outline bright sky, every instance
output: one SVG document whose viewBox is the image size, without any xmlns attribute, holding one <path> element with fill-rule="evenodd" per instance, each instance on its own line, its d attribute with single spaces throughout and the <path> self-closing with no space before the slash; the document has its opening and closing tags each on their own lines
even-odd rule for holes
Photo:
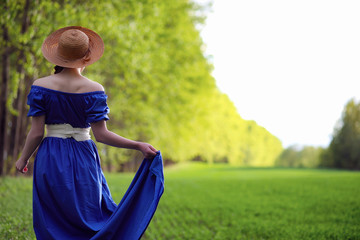
<svg viewBox="0 0 360 240">
<path fill-rule="evenodd" d="M 206 54 L 212 55 L 213 63 L 215 67 L 213 74 L 221 91 L 227 94 L 234 103 L 243 118 L 254 120 L 280 139 L 285 147 L 295 144 L 304 145 L 327 146 L 331 140 L 334 126 L 340 118 L 344 105 L 352 98 L 360 99 L 360 0 L 244 0 L 213 0 L 212 12 L 207 14 L 207 21 L 201 32 L 204 41 L 206 45 Z M 197 0 L 196 2 L 205 3 L 209 0 Z"/>
</svg>

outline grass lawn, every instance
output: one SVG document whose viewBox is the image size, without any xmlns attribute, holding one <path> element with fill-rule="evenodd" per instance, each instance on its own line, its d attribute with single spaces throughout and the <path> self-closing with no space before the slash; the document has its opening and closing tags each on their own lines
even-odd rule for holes
<svg viewBox="0 0 360 240">
<path fill-rule="evenodd" d="M 300 169 L 258 168 L 237 168 L 224 165 L 208 165 L 196 163 L 178 165 L 165 170 L 165 193 L 160 201 L 158 209 L 143 239 L 275 239 L 360 239 L 360 172 L 329 170 Z M 32 229 L 32 179 L 23 177 L 15 178 L 6 177 L 0 180 L 1 209 L 0 214 L 0 239 L 35 239 Z M 128 185 L 132 179 L 133 174 L 105 174 L 115 202 L 119 202 Z"/>
</svg>

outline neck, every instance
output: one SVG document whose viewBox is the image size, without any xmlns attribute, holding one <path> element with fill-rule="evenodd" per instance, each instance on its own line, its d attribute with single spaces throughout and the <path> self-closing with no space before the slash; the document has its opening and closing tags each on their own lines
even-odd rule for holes
<svg viewBox="0 0 360 240">
<path fill-rule="evenodd" d="M 60 73 L 60 74 L 65 75 L 81 76 L 82 76 L 81 71 L 82 73 L 83 68 L 64 68 Z"/>
</svg>

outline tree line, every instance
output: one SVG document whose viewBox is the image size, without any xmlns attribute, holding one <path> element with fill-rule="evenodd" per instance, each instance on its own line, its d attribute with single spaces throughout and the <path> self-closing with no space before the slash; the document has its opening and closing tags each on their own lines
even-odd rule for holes
<svg viewBox="0 0 360 240">
<path fill-rule="evenodd" d="M 323 147 L 303 146 L 304 147 L 296 146 L 291 146 L 285 149 L 280 155 L 275 162 L 275 166 L 292 167 L 304 167 L 311 168 L 315 167 L 326 168 L 333 168 L 355 170 L 360 170 L 360 102 L 356 102 L 356 99 L 351 99 L 344 107 L 342 115 L 340 119 L 334 128 L 332 139 L 328 147 L 324 148 Z"/>
<path fill-rule="evenodd" d="M 108 104 L 111 110 L 108 124 L 110 129 L 125 137 L 136 140 L 149 142 L 162 151 L 165 162 L 176 162 L 190 160 L 198 160 L 208 162 L 226 162 L 234 165 L 271 166 L 282 150 L 281 142 L 264 128 L 251 121 L 242 119 L 228 96 L 219 91 L 211 74 L 213 67 L 203 51 L 203 43 L 196 26 L 204 23 L 203 7 L 187 0 L 156 1 L 150 0 L 129 1 L 39 0 L 6 0 L 1 2 L 0 22 L 1 76 L 0 117 L 0 174 L 14 174 L 13 165 L 21 151 L 30 123 L 26 116 L 28 109 L 26 98 L 33 81 L 40 77 L 51 74 L 53 66 L 42 57 L 40 47 L 46 36 L 58 28 L 74 25 L 79 25 L 95 30 L 105 41 L 105 52 L 101 60 L 87 68 L 84 73 L 88 77 L 104 85 L 108 97 Z M 107 170 L 121 171 L 135 163 L 139 157 L 135 151 L 122 150 L 98 144 L 103 166 Z"/>
</svg>

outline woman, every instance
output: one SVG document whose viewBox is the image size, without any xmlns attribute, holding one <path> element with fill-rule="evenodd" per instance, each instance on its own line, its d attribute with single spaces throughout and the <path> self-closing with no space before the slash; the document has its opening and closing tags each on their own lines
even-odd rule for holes
<svg viewBox="0 0 360 240">
<path fill-rule="evenodd" d="M 159 200 L 163 192 L 163 182 L 162 161 L 160 153 L 154 147 L 147 143 L 133 141 L 122 137 L 108 130 L 106 126 L 109 110 L 106 101 L 107 97 L 101 85 L 88 79 L 81 75 L 84 68 L 100 59 L 104 50 L 104 45 L 100 36 L 91 30 L 83 27 L 73 26 L 59 29 L 46 38 L 42 46 L 42 51 L 45 58 L 52 63 L 60 67 L 59 73 L 34 81 L 28 96 L 29 111 L 28 116 L 32 116 L 31 130 L 28 134 L 22 154 L 16 163 L 17 170 L 23 173 L 27 170 L 28 160 L 39 145 L 34 165 L 33 204 L 33 224 L 37 239 L 139 239 L 146 229 L 156 209 Z M 114 203 L 100 165 L 100 161 L 96 146 L 90 138 L 90 126 L 97 141 L 116 147 L 140 150 L 145 158 L 128 190 L 119 205 Z M 45 125 L 47 129 L 47 137 L 43 139 Z"/>
</svg>

